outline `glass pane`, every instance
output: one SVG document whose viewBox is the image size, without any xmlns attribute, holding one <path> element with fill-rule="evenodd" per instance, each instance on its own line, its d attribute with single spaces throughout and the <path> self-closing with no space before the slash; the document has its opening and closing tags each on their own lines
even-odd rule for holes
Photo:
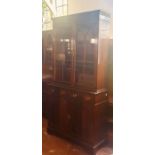
<svg viewBox="0 0 155 155">
<path fill-rule="evenodd" d="M 67 15 L 67 5 L 66 5 L 64 7 L 63 5 L 63 10 L 64 12 L 63 11 L 64 15 Z"/>
<path fill-rule="evenodd" d="M 59 6 L 63 5 L 63 0 L 56 0 L 56 5 Z"/>
<path fill-rule="evenodd" d="M 96 84 L 94 83 L 95 79 L 95 54 L 97 51 L 96 41 L 97 41 L 95 37 L 92 33 L 91 30 L 79 27 L 78 33 L 77 34 L 76 58 L 76 80 L 77 84 L 82 86 L 83 85 L 90 87 L 92 87 Z"/>
<path fill-rule="evenodd" d="M 52 37 L 52 33 L 51 31 L 49 32 L 44 32 L 43 35 L 43 46 L 42 44 L 43 48 L 43 78 L 48 78 L 53 79 L 54 77 L 54 70 L 53 65 L 54 67 L 54 62 L 53 57 L 54 59 L 53 52 L 53 46 Z"/>
<path fill-rule="evenodd" d="M 63 4 L 67 4 L 67 0 L 63 0 Z"/>
<path fill-rule="evenodd" d="M 70 29 L 67 29 L 63 30 L 59 30 L 58 34 L 57 32 L 56 45 L 56 80 L 62 81 L 65 82 L 72 82 L 73 78 L 73 50 L 72 45 L 73 47 L 73 41 L 71 39 Z"/>
<path fill-rule="evenodd" d="M 63 16 L 63 8 L 62 7 L 58 7 L 57 10 L 57 16 Z"/>
<path fill-rule="evenodd" d="M 53 4 L 53 0 L 50 0 L 50 3 Z"/>
</svg>

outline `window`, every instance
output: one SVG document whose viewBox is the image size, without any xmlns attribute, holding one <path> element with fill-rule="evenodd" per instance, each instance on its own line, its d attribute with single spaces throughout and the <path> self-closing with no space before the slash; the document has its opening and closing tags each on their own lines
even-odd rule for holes
<svg viewBox="0 0 155 155">
<path fill-rule="evenodd" d="M 48 6 L 47 5 L 46 1 L 44 0 L 42 2 L 42 30 L 44 31 L 51 30 L 53 27 L 52 23 L 53 24 L 51 19 L 53 16 L 53 15 Z M 52 0 L 49 1 L 52 2 Z"/>
<path fill-rule="evenodd" d="M 42 0 L 42 13 L 43 11 L 42 18 L 42 30 L 45 31 L 53 29 L 53 23 L 52 18 L 56 16 L 63 16 L 68 14 L 68 0 Z M 48 5 L 47 6 L 47 2 L 51 3 L 51 5 L 55 8 L 54 15 L 53 12 L 51 12 Z"/>
<path fill-rule="evenodd" d="M 56 12 L 57 16 L 63 16 L 68 14 L 68 0 L 56 0 Z"/>
</svg>

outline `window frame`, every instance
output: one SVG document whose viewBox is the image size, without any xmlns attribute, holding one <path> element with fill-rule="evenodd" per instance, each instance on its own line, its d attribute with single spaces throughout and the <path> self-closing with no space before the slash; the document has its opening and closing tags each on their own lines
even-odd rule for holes
<svg viewBox="0 0 155 155">
<path fill-rule="evenodd" d="M 68 15 L 68 4 L 68 0 L 60 0 L 62 1 L 62 2 L 61 6 L 60 4 L 59 6 L 57 0 L 55 0 L 56 11 L 56 15 L 59 16 L 63 16 Z M 61 15 L 58 15 L 58 8 L 61 8 Z M 64 11 L 64 7 L 66 7 L 67 8 L 66 12 Z M 67 2 L 65 3 L 64 1 L 65 1 Z"/>
</svg>

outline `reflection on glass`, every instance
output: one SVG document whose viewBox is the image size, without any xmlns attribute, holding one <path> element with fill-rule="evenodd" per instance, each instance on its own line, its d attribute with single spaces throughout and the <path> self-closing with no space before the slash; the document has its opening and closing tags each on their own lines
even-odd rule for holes
<svg viewBox="0 0 155 155">
<path fill-rule="evenodd" d="M 63 63 L 65 62 L 65 54 L 64 53 L 60 53 L 58 54 L 57 55 L 56 60 Z"/>
<path fill-rule="evenodd" d="M 54 66 L 54 62 L 53 58 L 54 60 L 53 51 L 53 45 L 51 31 L 50 33 L 46 32 L 44 33 L 43 34 L 43 46 L 42 44 L 43 50 L 43 62 L 42 60 L 43 66 L 43 78 L 48 78 L 53 79 L 54 77 L 54 69 L 52 68 L 54 68 L 53 64 Z"/>
<path fill-rule="evenodd" d="M 90 87 L 92 86 L 93 88 L 95 77 L 95 55 L 97 47 L 97 40 L 93 32 L 88 29 L 87 30 L 82 28 L 83 29 L 79 29 L 77 34 L 76 51 L 76 83 L 79 85 L 86 85 Z"/>
<path fill-rule="evenodd" d="M 56 52 L 57 50 L 56 57 L 56 80 L 57 80 L 65 82 L 72 82 L 73 66 L 73 56 L 72 52 L 74 51 L 71 50 L 73 45 L 72 46 L 72 42 L 70 38 L 71 37 L 59 37 L 57 40 L 56 49 L 57 47 Z M 67 32 L 65 35 L 67 36 Z"/>
<path fill-rule="evenodd" d="M 93 38 L 91 38 L 90 41 L 91 44 L 97 44 L 97 39 Z"/>
</svg>

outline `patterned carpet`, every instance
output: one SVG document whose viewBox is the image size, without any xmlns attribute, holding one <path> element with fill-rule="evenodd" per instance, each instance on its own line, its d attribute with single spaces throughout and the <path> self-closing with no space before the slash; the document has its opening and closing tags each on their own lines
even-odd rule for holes
<svg viewBox="0 0 155 155">
<path fill-rule="evenodd" d="M 49 135 L 46 131 L 47 127 L 47 122 L 44 118 L 43 120 L 42 131 L 42 155 L 90 155 L 86 152 L 80 147 L 65 140 L 60 138 L 53 135 Z M 96 154 L 97 155 L 112 155 L 112 148 L 107 146 L 99 150 Z"/>
</svg>

